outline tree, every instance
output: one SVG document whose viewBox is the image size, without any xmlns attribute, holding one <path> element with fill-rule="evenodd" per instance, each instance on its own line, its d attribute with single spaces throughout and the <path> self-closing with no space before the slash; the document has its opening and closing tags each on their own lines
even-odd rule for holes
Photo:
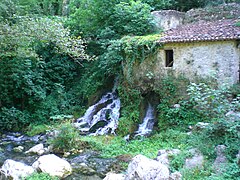
<svg viewBox="0 0 240 180">
<path fill-rule="evenodd" d="M 130 35 L 128 34 L 137 35 L 143 35 L 152 32 L 153 27 L 154 25 L 152 21 L 153 19 L 150 12 L 151 12 L 151 7 L 147 4 L 140 1 L 130 1 L 129 3 L 123 2 L 120 3 L 115 6 L 114 9 L 113 13 L 110 18 L 111 26 L 113 30 L 117 33 L 121 35 Z"/>
<path fill-rule="evenodd" d="M 79 63 L 88 58 L 84 50 L 85 47 L 84 42 L 80 37 L 76 38 L 72 37 L 69 30 L 64 28 L 60 19 L 38 18 L 20 17 L 14 19 L 14 23 L 4 22 L 0 24 L 0 89 L 1 92 L 0 97 L 0 129 L 10 129 L 17 126 L 21 128 L 30 122 L 46 122 L 49 116 L 60 113 L 67 109 L 69 103 L 67 91 L 73 80 L 78 74 L 79 67 L 75 63 Z"/>
</svg>

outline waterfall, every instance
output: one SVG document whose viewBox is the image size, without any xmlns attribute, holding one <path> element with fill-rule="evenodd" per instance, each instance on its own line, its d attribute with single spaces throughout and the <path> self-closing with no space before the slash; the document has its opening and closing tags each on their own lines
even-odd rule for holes
<svg viewBox="0 0 240 180">
<path fill-rule="evenodd" d="M 108 92 L 107 94 L 103 95 L 101 99 L 95 104 L 89 107 L 85 113 L 83 117 L 79 118 L 76 123 L 74 123 L 75 127 L 77 127 L 82 133 L 86 133 L 92 135 L 100 135 L 109 134 L 107 133 L 115 134 L 115 131 L 118 125 L 118 121 L 120 114 L 120 100 L 117 95 L 116 90 L 116 86 L 117 80 L 113 88 L 112 92 Z"/>
<path fill-rule="evenodd" d="M 153 107 L 149 102 L 148 105 L 145 116 L 143 120 L 143 123 L 139 125 L 139 127 L 137 131 L 135 133 L 135 137 L 138 136 L 144 136 L 148 135 L 152 132 L 154 124 L 154 109 Z"/>
</svg>

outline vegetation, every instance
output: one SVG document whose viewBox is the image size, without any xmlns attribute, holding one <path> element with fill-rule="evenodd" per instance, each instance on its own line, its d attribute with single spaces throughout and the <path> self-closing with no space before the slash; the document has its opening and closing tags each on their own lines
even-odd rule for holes
<svg viewBox="0 0 240 180">
<path fill-rule="evenodd" d="M 55 129 L 56 133 L 55 137 L 52 138 L 54 139 L 50 139 L 49 142 L 53 147 L 53 151 L 55 152 L 62 153 L 67 152 L 71 152 L 75 153 L 79 150 L 83 148 L 84 148 L 84 143 L 80 140 L 80 136 L 78 132 L 73 126 L 73 125 L 69 123 L 65 123 L 61 125 L 60 126 L 59 128 Z"/>
<path fill-rule="evenodd" d="M 59 178 L 55 177 L 53 177 L 49 175 L 46 173 L 33 173 L 33 174 L 27 177 L 26 176 L 26 180 L 59 180 Z"/>
<path fill-rule="evenodd" d="M 67 5 L 67 1 L 57 0 L 1 0 L 0 5 L 0 126 L 0 131 L 24 131 L 31 136 L 46 132 L 54 127 L 59 134 L 48 143 L 53 145 L 54 150 L 61 153 L 68 152 L 75 152 L 86 147 L 100 151 L 103 157 L 115 157 L 126 154 L 132 156 L 140 153 L 155 159 L 158 150 L 177 148 L 182 150 L 182 154 L 171 159 L 171 171 L 181 171 L 185 179 L 233 179 L 239 176 L 239 165 L 237 165 L 235 156 L 239 147 L 239 122 L 232 117 L 225 116 L 228 111 L 240 111 L 240 98 L 239 85 L 231 88 L 225 86 L 218 88 L 203 82 L 190 84 L 186 79 L 169 76 L 150 89 L 158 95 L 160 101 L 158 108 L 158 124 L 155 129 L 152 137 L 135 139 L 129 142 L 124 141 L 123 137 L 134 131 L 140 120 L 139 108 L 143 99 L 142 92 L 123 77 L 123 62 L 131 75 L 133 63 L 140 63 L 145 59 L 154 54 L 159 45 L 155 41 L 160 38 L 159 32 L 155 32 L 151 11 L 169 8 L 184 11 L 195 8 L 227 2 L 240 2 L 236 0 L 225 1 L 217 0 L 123 0 L 71 0 Z M 81 137 L 69 122 L 83 113 L 93 95 L 98 96 L 102 89 L 110 89 L 110 84 L 117 75 L 119 79 L 118 93 L 121 100 L 121 115 L 117 132 L 117 136 Z M 189 171 L 183 168 L 184 160 L 188 155 L 188 149 L 197 147 L 205 155 L 206 159 L 203 169 L 196 169 Z M 225 173 L 217 177 L 211 166 L 216 156 L 214 149 L 217 144 L 223 144 L 227 146 L 226 152 L 229 162 L 226 166 Z M 193 131 L 191 137 L 186 134 L 189 130 L 189 126 L 193 126 L 198 122 L 208 122 L 209 126 L 201 131 Z M 33 174 L 26 179 L 54 179 L 45 174 Z M 149 73 L 145 75 L 150 79 L 154 76 Z M 239 27 L 239 21 L 235 24 Z"/>
<path fill-rule="evenodd" d="M 186 144 L 183 144 L 185 137 L 186 139 L 186 134 L 176 130 L 169 129 L 165 133 L 161 133 L 153 135 L 151 138 L 147 138 L 141 137 L 138 139 L 133 140 L 129 142 L 126 142 L 122 137 L 118 136 L 104 136 L 94 137 L 90 136 L 86 137 L 82 137 L 82 140 L 88 142 L 91 147 L 96 150 L 101 151 L 101 155 L 104 157 L 115 157 L 121 155 L 129 155 L 134 156 L 138 154 L 142 154 L 150 158 L 155 158 L 159 149 L 171 149 L 175 147 L 182 149 L 186 148 Z"/>
</svg>

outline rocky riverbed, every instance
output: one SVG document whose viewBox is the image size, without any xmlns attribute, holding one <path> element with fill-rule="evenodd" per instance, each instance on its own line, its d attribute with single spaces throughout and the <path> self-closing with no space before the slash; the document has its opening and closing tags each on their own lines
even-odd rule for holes
<svg viewBox="0 0 240 180">
<path fill-rule="evenodd" d="M 48 139 L 47 135 L 39 135 L 31 137 L 26 136 L 19 133 L 8 133 L 2 135 L 0 141 L 0 166 L 3 167 L 5 161 L 11 159 L 15 162 L 19 162 L 25 164 L 23 165 L 31 166 L 37 162 L 41 157 L 48 155 L 52 155 L 55 153 L 51 152 L 51 147 L 48 146 L 47 139 Z M 63 178 L 67 180 L 80 179 L 92 179 L 96 180 L 99 179 L 103 179 L 106 175 L 117 163 L 117 159 L 105 159 L 101 158 L 99 153 L 92 151 L 86 151 L 86 150 L 78 154 L 72 155 L 65 154 L 65 156 L 60 154 L 54 154 L 60 159 L 65 161 L 69 163 L 72 169 L 69 176 Z M 8 164 L 7 166 L 9 169 L 11 165 Z M 52 158 L 48 157 L 46 158 L 50 160 Z M 49 164 L 49 162 L 45 162 L 43 163 Z"/>
</svg>

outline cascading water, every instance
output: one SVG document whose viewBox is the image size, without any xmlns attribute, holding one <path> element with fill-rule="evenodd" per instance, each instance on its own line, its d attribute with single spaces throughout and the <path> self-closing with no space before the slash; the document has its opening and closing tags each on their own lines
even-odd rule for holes
<svg viewBox="0 0 240 180">
<path fill-rule="evenodd" d="M 146 113 L 142 124 L 140 124 L 138 129 L 135 133 L 135 137 L 138 136 L 146 136 L 150 134 L 152 132 L 154 124 L 154 109 L 153 107 L 149 102 L 148 105 Z"/>
<path fill-rule="evenodd" d="M 113 90 L 105 95 L 103 95 L 101 99 L 95 104 L 89 107 L 83 117 L 79 118 L 75 124 L 74 125 L 82 132 L 88 133 L 91 135 L 101 135 L 110 133 L 114 134 L 118 124 L 118 120 L 120 115 L 120 100 L 117 95 L 115 85 L 113 89 Z"/>
</svg>

